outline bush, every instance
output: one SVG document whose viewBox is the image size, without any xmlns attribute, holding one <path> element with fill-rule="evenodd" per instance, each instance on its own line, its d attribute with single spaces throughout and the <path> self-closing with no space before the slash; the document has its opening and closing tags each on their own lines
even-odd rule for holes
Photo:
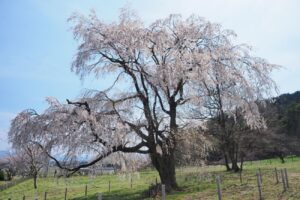
<svg viewBox="0 0 300 200">
<path fill-rule="evenodd" d="M 12 173 L 9 169 L 5 171 L 7 172 L 5 173 L 6 175 L 6 179 L 7 181 L 11 181 L 12 179 Z"/>
<path fill-rule="evenodd" d="M 0 181 L 4 181 L 5 179 L 5 174 L 1 169 L 0 171 Z"/>
</svg>

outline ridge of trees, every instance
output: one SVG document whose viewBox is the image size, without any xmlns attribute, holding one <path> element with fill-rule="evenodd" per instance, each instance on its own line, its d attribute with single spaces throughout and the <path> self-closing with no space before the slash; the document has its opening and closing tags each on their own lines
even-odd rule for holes
<svg viewBox="0 0 300 200">
<path fill-rule="evenodd" d="M 221 138 L 220 131 L 216 126 L 215 119 L 210 119 L 208 122 L 209 125 L 208 132 L 210 134 L 216 135 L 211 142 L 217 145 L 209 154 L 207 159 L 210 161 L 216 161 L 222 159 L 225 163 L 227 170 L 239 171 L 242 165 L 244 159 L 253 160 L 274 157 L 279 157 L 283 163 L 284 162 L 284 158 L 289 155 L 300 155 L 300 149 L 299 145 L 300 141 L 300 134 L 299 136 L 300 129 L 299 125 L 300 119 L 300 92 L 298 91 L 292 94 L 283 94 L 277 97 L 267 99 L 261 102 L 259 107 L 260 111 L 266 122 L 267 129 L 253 130 L 246 126 L 242 119 L 237 116 L 234 120 L 232 117 L 227 117 L 226 120 L 227 127 L 231 132 L 230 138 L 227 143 L 229 149 L 232 149 L 232 152 L 227 152 L 227 157 L 222 156 L 221 153 L 225 151 L 224 147 L 223 138 Z M 241 166 L 237 166 L 239 162 Z"/>
</svg>

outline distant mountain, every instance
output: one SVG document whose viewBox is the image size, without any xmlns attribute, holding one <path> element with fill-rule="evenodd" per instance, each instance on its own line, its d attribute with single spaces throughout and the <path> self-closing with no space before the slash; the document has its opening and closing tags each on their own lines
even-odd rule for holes
<svg viewBox="0 0 300 200">
<path fill-rule="evenodd" d="M 0 151 L 0 159 L 8 156 L 9 155 L 9 151 L 1 150 Z"/>
</svg>

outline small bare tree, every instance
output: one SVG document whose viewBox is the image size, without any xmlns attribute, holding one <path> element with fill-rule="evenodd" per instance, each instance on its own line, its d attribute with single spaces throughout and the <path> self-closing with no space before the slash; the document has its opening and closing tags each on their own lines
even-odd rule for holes
<svg viewBox="0 0 300 200">
<path fill-rule="evenodd" d="M 10 143 L 12 144 L 13 152 L 10 157 L 10 162 L 16 172 L 20 175 L 25 176 L 29 176 L 33 177 L 33 183 L 35 190 L 37 187 L 37 178 L 42 168 L 47 168 L 49 159 L 45 151 L 51 151 L 52 142 L 48 141 L 42 149 L 38 139 L 33 137 L 32 133 L 34 132 L 34 136 L 38 134 L 37 129 L 39 125 L 34 119 L 34 117 L 39 115 L 33 110 L 27 110 L 20 113 L 17 117 L 12 120 L 10 130 L 8 134 Z"/>
<path fill-rule="evenodd" d="M 38 176 L 43 168 L 47 167 L 48 163 L 48 159 L 47 156 L 41 148 L 37 145 L 32 143 L 28 143 L 27 145 L 22 147 L 22 148 L 15 149 L 15 150 L 9 159 L 10 161 L 10 165 L 13 166 L 15 173 L 24 177 L 32 177 L 33 179 L 33 185 L 36 190 L 37 188 L 37 180 Z"/>
<path fill-rule="evenodd" d="M 236 151 L 238 147 L 235 137 L 240 134 L 233 134 L 238 132 L 242 132 L 246 133 L 246 129 L 263 129 L 267 127 L 263 117 L 260 113 L 259 108 L 259 103 L 264 99 L 277 92 L 277 88 L 275 83 L 269 76 L 271 70 L 280 66 L 270 64 L 264 59 L 250 56 L 248 50 L 251 47 L 240 45 L 242 46 L 233 46 L 229 47 L 233 52 L 238 51 L 243 51 L 241 55 L 220 54 L 214 55 L 221 49 L 214 47 L 218 49 L 211 49 L 212 55 L 210 62 L 211 67 L 206 72 L 207 76 L 199 77 L 198 84 L 195 84 L 201 104 L 199 103 L 191 107 L 194 118 L 209 120 L 213 121 L 218 129 L 215 135 L 219 141 L 219 145 L 222 150 L 226 168 L 227 170 L 240 171 L 237 162 Z M 232 164 L 231 168 L 229 165 L 230 161 Z"/>
<path fill-rule="evenodd" d="M 240 112 L 237 110 L 235 114 L 231 116 L 232 115 L 225 115 L 225 129 L 220 126 L 219 119 L 217 118 L 210 119 L 207 123 L 207 134 L 214 136 L 214 144 L 219 152 L 222 152 L 225 163 L 226 169 L 236 172 L 242 169 L 244 158 L 253 150 L 257 147 L 258 141 L 264 136 L 260 132 L 261 130 L 252 129 L 247 125 Z M 238 163 L 240 160 L 240 166 Z"/>
</svg>

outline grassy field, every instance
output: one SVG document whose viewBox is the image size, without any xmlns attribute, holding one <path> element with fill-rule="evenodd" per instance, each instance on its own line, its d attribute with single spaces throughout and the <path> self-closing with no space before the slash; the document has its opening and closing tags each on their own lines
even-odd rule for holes
<svg viewBox="0 0 300 200">
<path fill-rule="evenodd" d="M 223 199 L 244 199 L 258 199 L 258 191 L 256 179 L 256 173 L 260 168 L 262 176 L 262 193 L 265 200 L 284 199 L 300 199 L 300 158 L 293 158 L 293 161 L 290 157 L 285 164 L 281 164 L 279 159 L 275 159 L 251 162 L 246 162 L 244 166 L 244 170 L 241 176 L 235 173 L 225 172 L 223 166 L 195 167 L 187 167 L 177 169 L 177 180 L 181 190 L 167 195 L 167 199 L 172 200 L 217 199 L 215 176 L 220 174 Z M 81 176 L 73 177 L 66 179 L 62 178 L 58 180 L 54 178 L 40 178 L 38 181 L 38 190 L 34 192 L 33 187 L 32 180 L 28 180 L 10 188 L 0 192 L 0 199 L 7 200 L 9 197 L 12 200 L 22 199 L 25 194 L 26 199 L 34 199 L 35 194 L 39 195 L 39 199 L 44 199 L 45 192 L 47 192 L 47 199 L 64 199 L 65 189 L 67 187 L 67 198 L 75 200 L 86 199 L 96 199 L 97 193 L 103 193 L 103 200 L 129 200 L 154 199 L 148 197 L 148 189 L 151 184 L 155 183 L 155 179 L 159 177 L 156 172 L 152 170 L 146 170 L 138 173 L 114 175 L 104 175 L 95 177 Z M 274 171 L 275 167 L 278 169 L 287 168 L 289 177 L 289 189 L 283 193 L 283 186 L 281 182 L 277 184 Z M 87 186 L 87 197 L 85 197 L 85 189 Z M 110 183 L 110 193 L 109 190 L 109 181 Z M 132 189 L 131 186 L 131 178 L 132 180 Z"/>
</svg>

